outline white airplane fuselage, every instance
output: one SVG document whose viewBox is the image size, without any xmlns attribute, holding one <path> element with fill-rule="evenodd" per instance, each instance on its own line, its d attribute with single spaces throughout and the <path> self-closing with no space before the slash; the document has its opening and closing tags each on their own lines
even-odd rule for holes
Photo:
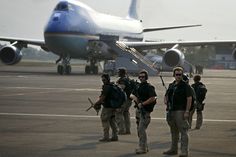
<svg viewBox="0 0 236 157">
<path fill-rule="evenodd" d="M 143 29 L 142 24 L 139 20 L 127 17 L 128 18 L 123 18 L 109 15 L 97 12 L 91 8 L 84 4 L 78 1 L 72 0 L 65 0 L 58 3 L 51 16 L 48 23 L 45 28 L 44 34 L 45 42 L 50 51 L 58 55 L 64 54 L 74 58 L 87 59 L 88 55 L 87 48 L 89 41 L 99 41 L 101 35 L 110 36 L 114 36 L 119 37 L 119 40 L 128 40 L 139 41 L 143 40 Z M 102 55 L 107 58 L 112 55 L 108 52 L 104 52 Z"/>
</svg>

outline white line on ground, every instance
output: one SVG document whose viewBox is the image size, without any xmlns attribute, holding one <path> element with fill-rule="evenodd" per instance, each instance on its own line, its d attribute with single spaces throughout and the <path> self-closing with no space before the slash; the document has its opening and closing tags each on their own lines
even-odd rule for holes
<svg viewBox="0 0 236 157">
<path fill-rule="evenodd" d="M 42 117 L 57 117 L 72 118 L 100 118 L 99 116 L 95 116 L 83 115 L 72 115 L 56 114 L 37 114 L 21 113 L 0 113 L 0 116 L 27 116 Z M 236 122 L 236 120 L 227 120 L 211 119 L 204 119 L 205 122 Z M 161 118 L 153 117 L 150 119 L 155 120 L 166 120 L 165 118 Z M 135 117 L 130 117 L 133 119 L 135 119 Z"/>
<path fill-rule="evenodd" d="M 38 92 L 24 93 L 20 92 L 22 93 L 6 94 L 2 93 L 3 95 L 0 94 L 0 96 L 5 97 L 13 96 L 17 96 L 33 94 L 44 94 L 49 93 L 62 92 L 77 91 L 75 92 L 83 91 L 96 92 L 101 91 L 101 89 L 85 88 L 53 88 L 37 87 L 0 87 L 0 89 L 14 89 L 23 90 L 21 89 L 26 90 L 43 90 L 43 92 Z M 46 90 L 48 91 L 45 91 Z"/>
<path fill-rule="evenodd" d="M 0 87 L 1 90 L 1 88 L 4 89 L 24 89 L 33 90 L 31 89 L 38 90 L 43 90 L 41 89 L 46 90 L 61 90 L 76 91 L 99 91 L 102 89 L 87 88 L 52 88 L 38 87 Z"/>
</svg>

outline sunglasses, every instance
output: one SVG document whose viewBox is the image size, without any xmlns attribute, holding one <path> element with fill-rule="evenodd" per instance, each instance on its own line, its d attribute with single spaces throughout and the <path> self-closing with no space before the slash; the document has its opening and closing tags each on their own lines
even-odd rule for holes
<svg viewBox="0 0 236 157">
<path fill-rule="evenodd" d="M 181 76 L 183 75 L 178 73 L 176 74 L 174 75 L 176 76 Z"/>
<path fill-rule="evenodd" d="M 142 79 L 140 78 L 145 78 L 145 76 L 140 76 L 137 78 Z"/>
</svg>

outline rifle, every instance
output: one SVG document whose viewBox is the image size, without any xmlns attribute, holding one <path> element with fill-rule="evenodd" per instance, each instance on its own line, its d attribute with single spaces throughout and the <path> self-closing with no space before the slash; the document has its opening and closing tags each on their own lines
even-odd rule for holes
<svg viewBox="0 0 236 157">
<path fill-rule="evenodd" d="M 88 111 L 92 108 L 94 108 L 96 111 L 98 116 L 99 110 L 100 109 L 95 109 L 94 106 L 95 106 L 91 99 L 89 97 L 88 100 L 90 102 L 91 106 L 85 110 Z"/>
<path fill-rule="evenodd" d="M 166 113 L 166 117 L 167 121 L 170 121 L 171 117 L 170 118 L 170 113 L 169 108 L 170 110 L 170 104 L 168 100 L 167 104 Z M 167 88 L 162 77 L 162 75 L 160 75 L 161 80 L 162 82 L 162 84 L 165 88 L 167 92 Z"/>
<path fill-rule="evenodd" d="M 135 103 L 134 108 L 136 108 L 140 111 L 141 115 L 143 118 L 144 120 L 145 118 L 145 111 L 143 107 L 139 108 L 138 105 L 139 104 L 135 101 L 134 100 Z"/>
<path fill-rule="evenodd" d="M 167 88 L 162 77 L 162 75 L 160 75 L 160 76 L 162 83 L 162 84 L 165 88 L 167 91 Z"/>
</svg>

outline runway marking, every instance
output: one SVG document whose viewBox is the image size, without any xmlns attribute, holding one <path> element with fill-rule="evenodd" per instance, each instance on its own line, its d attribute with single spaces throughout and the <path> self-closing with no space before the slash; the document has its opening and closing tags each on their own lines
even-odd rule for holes
<svg viewBox="0 0 236 157">
<path fill-rule="evenodd" d="M 63 90 L 67 91 L 65 90 L 72 91 L 101 91 L 101 89 L 89 88 L 54 88 L 40 87 L 0 87 L 0 88 L 7 89 L 29 89 L 33 90 L 32 89 L 40 90 L 44 89 L 42 90 Z"/>
<path fill-rule="evenodd" d="M 37 114 L 21 113 L 0 113 L 1 116 L 24 116 L 41 117 L 57 117 L 74 118 L 100 118 L 100 116 L 96 116 L 82 115 L 72 115 L 56 114 Z M 236 120 L 227 120 L 211 119 L 204 119 L 205 122 L 236 122 Z M 166 118 L 161 118 L 153 117 L 150 119 L 155 120 L 166 120 Z M 135 117 L 131 117 L 131 119 L 135 119 Z M 196 120 L 195 118 L 194 120 Z"/>
<path fill-rule="evenodd" d="M 12 78 L 15 76 L 10 75 L 3 75 L 5 76 L 0 76 L 0 78 L 10 78 L 8 77 Z M 20 75 L 18 75 L 14 77 L 18 78 L 28 78 L 28 76 Z"/>
<path fill-rule="evenodd" d="M 86 91 L 97 92 L 101 91 L 101 89 L 85 88 L 49 88 L 45 87 L 47 88 L 41 87 L 0 87 L 0 89 L 16 89 L 31 90 L 52 90 L 50 91 L 37 92 L 25 93 L 20 92 L 22 93 L 9 94 L 5 94 L 1 95 L 0 96 L 8 97 L 6 96 L 19 96 L 33 94 L 45 94 L 53 92 L 53 93 L 57 92 L 61 92 L 76 91 Z"/>
</svg>

